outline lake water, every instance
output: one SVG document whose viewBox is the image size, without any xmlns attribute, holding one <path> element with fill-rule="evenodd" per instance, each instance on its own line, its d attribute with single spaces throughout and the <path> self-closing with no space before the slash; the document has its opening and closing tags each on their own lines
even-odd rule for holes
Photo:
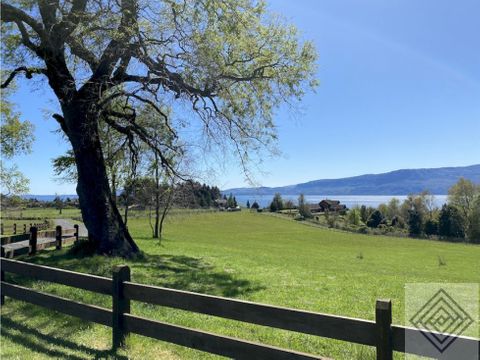
<svg viewBox="0 0 480 360">
<path fill-rule="evenodd" d="M 394 196 L 384 195 L 305 195 L 306 203 L 319 203 L 320 201 L 325 199 L 338 200 L 349 208 L 362 205 L 376 207 L 382 203 L 386 203 L 393 198 L 398 198 L 402 203 L 407 197 L 407 195 L 400 196 L 398 195 Z M 273 195 L 239 195 L 235 197 L 240 206 L 246 206 L 247 199 L 252 205 L 255 200 L 261 207 L 268 207 L 272 200 Z M 434 200 L 435 206 L 440 208 L 443 204 L 447 202 L 447 195 L 434 195 Z M 283 200 L 291 200 L 296 204 L 298 199 L 298 195 L 282 195 Z"/>
<path fill-rule="evenodd" d="M 402 203 L 407 197 L 407 195 L 402 196 L 376 195 L 305 195 L 306 201 L 309 203 L 319 203 L 321 200 L 326 199 L 338 200 L 349 208 L 351 208 L 356 205 L 360 206 L 362 205 L 376 207 L 382 203 L 387 203 L 390 199 L 395 198 L 399 199 Z M 245 206 L 248 199 L 252 205 L 255 200 L 259 203 L 260 207 L 268 207 L 272 200 L 273 195 L 239 195 L 235 197 L 237 201 L 241 206 Z M 42 201 L 53 201 L 56 195 L 25 195 L 24 198 L 36 198 Z M 440 208 L 443 204 L 447 202 L 447 195 L 434 195 L 435 206 Z M 291 200 L 295 203 L 297 203 L 298 195 L 282 195 L 283 200 Z M 67 198 L 76 199 L 78 195 L 60 195 L 58 196 L 64 200 Z"/>
</svg>

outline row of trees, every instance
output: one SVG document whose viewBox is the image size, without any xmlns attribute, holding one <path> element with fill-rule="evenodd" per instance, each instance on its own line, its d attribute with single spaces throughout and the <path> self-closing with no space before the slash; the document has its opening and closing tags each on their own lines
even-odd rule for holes
<svg viewBox="0 0 480 360">
<path fill-rule="evenodd" d="M 440 209 L 435 207 L 434 196 L 426 192 L 416 195 L 409 195 L 406 200 L 402 203 L 396 198 L 391 199 L 387 204 L 382 204 L 375 208 L 363 206 L 354 208 L 349 211 L 347 218 L 350 224 L 355 225 L 364 224 L 371 228 L 386 228 L 390 227 L 407 230 L 409 235 L 417 237 L 426 236 L 436 236 L 448 238 L 466 239 L 471 242 L 480 242 L 480 186 L 475 184 L 468 180 L 462 178 L 448 190 L 448 203 L 443 205 Z"/>
<path fill-rule="evenodd" d="M 301 218 L 307 219 L 312 217 L 310 209 L 305 199 L 304 194 L 300 194 L 297 201 L 297 205 L 296 206 L 292 200 L 283 200 L 280 193 L 276 193 L 273 198 L 269 206 L 270 211 L 273 212 L 290 209 L 298 209 L 298 212 Z"/>
</svg>

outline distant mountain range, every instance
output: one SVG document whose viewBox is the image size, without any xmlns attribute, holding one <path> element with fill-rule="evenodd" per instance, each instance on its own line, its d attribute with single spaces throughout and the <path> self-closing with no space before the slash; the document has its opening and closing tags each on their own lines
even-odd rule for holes
<svg viewBox="0 0 480 360">
<path fill-rule="evenodd" d="M 403 169 L 380 174 L 369 174 L 345 178 L 316 180 L 304 183 L 289 186 L 277 187 L 235 188 L 224 190 L 223 193 L 232 193 L 235 195 L 270 195 L 278 192 L 284 195 L 293 195 L 302 193 L 306 195 L 405 195 L 413 193 L 419 193 L 426 190 L 433 194 L 440 195 L 448 193 L 448 189 L 462 177 L 470 180 L 476 183 L 480 183 L 480 164 L 476 165 L 461 167 L 452 167 L 421 169 Z"/>
</svg>

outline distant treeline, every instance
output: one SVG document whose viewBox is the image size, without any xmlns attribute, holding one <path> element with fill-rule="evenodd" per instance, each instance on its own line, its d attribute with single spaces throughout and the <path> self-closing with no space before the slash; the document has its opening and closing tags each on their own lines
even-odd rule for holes
<svg viewBox="0 0 480 360">
<path fill-rule="evenodd" d="M 363 206 L 356 206 L 350 209 L 342 208 L 337 211 L 327 211 L 320 213 L 312 212 L 312 204 L 305 204 L 305 197 L 301 194 L 296 205 L 291 200 L 284 201 L 279 194 L 275 194 L 269 207 L 270 212 L 283 212 L 300 220 L 310 219 L 315 222 L 334 228 L 360 233 L 402 235 L 420 238 L 445 239 L 451 241 L 464 241 L 474 243 L 480 243 L 480 186 L 468 180 L 462 178 L 448 190 L 448 202 L 440 208 L 436 207 L 434 195 L 427 192 L 409 195 L 403 202 L 393 197 L 387 204 L 381 204 L 377 207 Z"/>
<path fill-rule="evenodd" d="M 215 207 L 215 200 L 222 198 L 220 190 L 217 186 L 211 186 L 193 181 L 187 181 L 173 185 L 161 184 L 161 195 L 172 190 L 174 195 L 172 205 L 175 207 L 197 209 Z M 120 193 L 116 198 L 119 206 L 135 206 L 141 208 L 147 208 L 153 202 L 155 183 L 153 179 L 149 178 L 138 178 L 129 183 Z M 2 206 L 10 208 L 20 207 L 31 208 L 54 208 L 58 209 L 65 208 L 73 208 L 78 207 L 78 198 L 68 198 L 63 199 L 58 195 L 51 201 L 39 200 L 35 198 L 26 199 L 18 196 L 9 196 L 1 195 Z"/>
</svg>

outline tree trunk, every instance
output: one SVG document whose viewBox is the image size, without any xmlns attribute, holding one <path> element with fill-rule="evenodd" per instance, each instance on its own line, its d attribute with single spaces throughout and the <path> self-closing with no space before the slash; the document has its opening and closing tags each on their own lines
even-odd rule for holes
<svg viewBox="0 0 480 360">
<path fill-rule="evenodd" d="M 89 113 L 78 101 L 63 108 L 64 112 L 64 123 L 62 127 L 69 139 L 74 151 L 78 174 L 77 192 L 83 219 L 89 234 L 89 239 L 94 245 L 97 252 L 101 254 L 127 256 L 140 251 L 130 235 L 112 198 L 98 132 L 98 126 L 96 114 Z"/>
</svg>

